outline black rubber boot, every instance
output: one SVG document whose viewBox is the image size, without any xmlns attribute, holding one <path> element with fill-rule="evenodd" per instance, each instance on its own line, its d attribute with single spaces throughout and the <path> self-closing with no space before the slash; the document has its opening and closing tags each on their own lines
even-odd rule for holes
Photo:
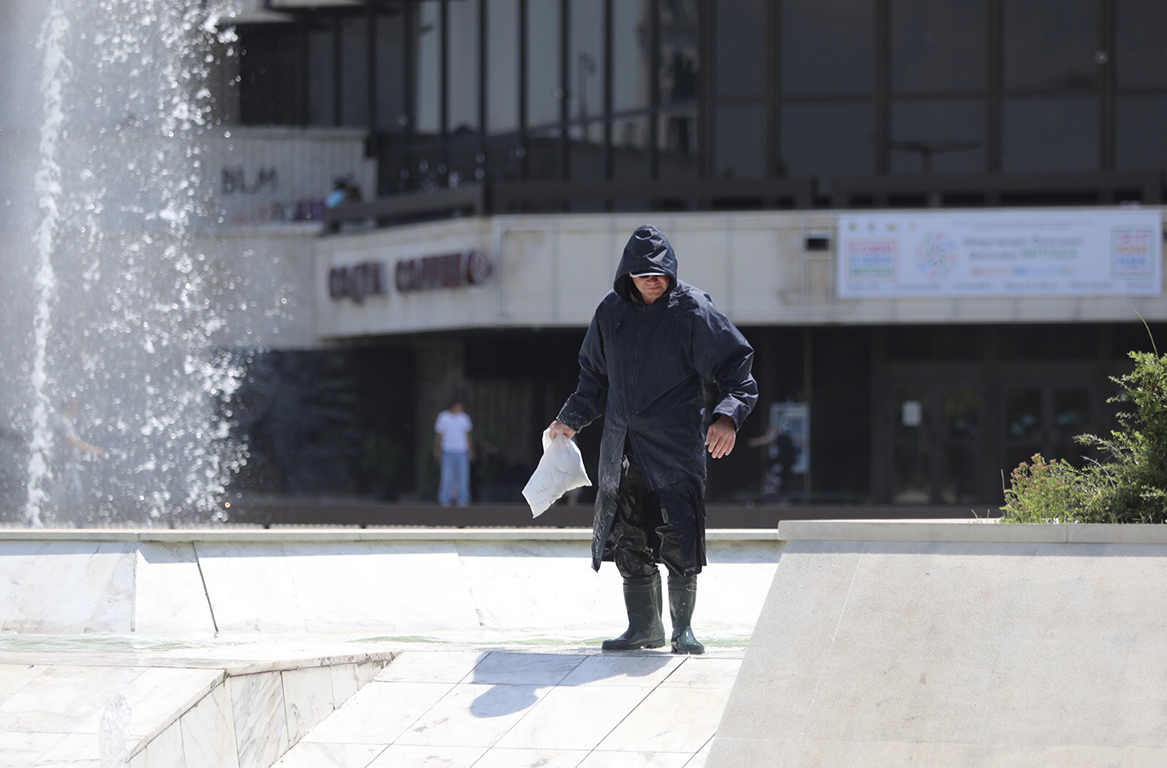
<svg viewBox="0 0 1167 768">
<path fill-rule="evenodd" d="M 661 578 L 658 572 L 652 576 L 641 578 L 625 578 L 623 590 L 627 613 L 629 618 L 629 626 L 625 633 L 617 638 L 602 642 L 602 650 L 630 650 L 662 647 L 665 643 L 664 627 L 661 620 L 662 604 Z"/>
<path fill-rule="evenodd" d="M 691 627 L 691 621 L 695 603 L 697 580 L 696 575 L 686 577 L 676 576 L 670 573 L 668 583 L 669 603 L 672 627 L 671 640 L 672 653 L 681 654 L 704 654 L 704 646 L 696 640 Z"/>
</svg>

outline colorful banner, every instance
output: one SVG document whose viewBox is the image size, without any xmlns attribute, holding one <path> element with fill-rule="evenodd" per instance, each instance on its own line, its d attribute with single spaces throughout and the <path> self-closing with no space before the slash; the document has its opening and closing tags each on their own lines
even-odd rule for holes
<svg viewBox="0 0 1167 768">
<path fill-rule="evenodd" d="M 1117 209 L 1084 210 L 1061 211 L 925 212 L 842 214 L 838 217 L 838 296 L 845 298 L 952 296 L 1018 296 L 1159 295 L 1162 291 L 1161 259 L 1163 236 L 1162 215 L 1157 211 Z"/>
</svg>

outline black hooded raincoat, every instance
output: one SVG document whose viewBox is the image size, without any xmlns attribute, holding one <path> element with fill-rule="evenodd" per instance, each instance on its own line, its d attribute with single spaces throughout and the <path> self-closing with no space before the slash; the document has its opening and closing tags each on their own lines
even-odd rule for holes
<svg viewBox="0 0 1167 768">
<path fill-rule="evenodd" d="M 664 235 L 653 226 L 641 226 L 629 240 L 615 275 L 614 288 L 598 305 L 579 353 L 580 379 L 576 392 L 568 398 L 557 419 L 577 431 L 604 414 L 592 547 L 593 567 L 598 570 L 603 559 L 611 559 L 608 542 L 614 521 L 625 445 L 632 461 L 641 468 L 650 491 L 693 478 L 704 493 L 706 472 L 705 432 L 709 423 L 724 413 L 738 428 L 757 402 L 757 386 L 751 374 L 753 350 L 741 334 L 701 290 L 678 280 L 676 254 Z M 651 271 L 661 271 L 669 276 L 669 289 L 649 306 L 642 301 L 630 275 Z M 717 391 L 712 419 L 706 421 L 705 384 Z M 704 517 L 696 521 L 703 565 Z M 678 528 L 686 522 L 669 519 Z"/>
</svg>

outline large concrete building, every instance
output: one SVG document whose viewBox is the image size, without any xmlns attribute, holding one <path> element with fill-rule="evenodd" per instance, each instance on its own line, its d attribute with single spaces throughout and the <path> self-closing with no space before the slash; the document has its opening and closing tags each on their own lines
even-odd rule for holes
<svg viewBox="0 0 1167 768">
<path fill-rule="evenodd" d="M 1167 7 L 1157 0 L 357 0 L 347 2 L 249 1 L 237 7 L 239 57 L 224 57 L 218 108 L 223 125 L 222 167 L 212 167 L 223 224 L 214 236 L 265 257 L 270 283 L 296 307 L 248 340 L 268 349 L 269 380 L 303 374 L 302 401 L 314 387 L 344 390 L 345 415 L 323 415 L 304 431 L 339 436 L 335 472 L 297 454 L 263 417 L 250 420 L 254 461 L 238 488 L 426 497 L 432 418 L 454 392 L 466 396 L 481 446 L 476 482 L 480 500 L 513 500 L 538 455 L 540 432 L 575 385 L 575 352 L 630 232 L 643 221 L 660 225 L 678 249 L 681 278 L 704 288 L 755 344 L 762 399 L 744 437 L 760 438 L 711 468 L 711 496 L 720 500 L 775 498 L 988 509 L 1001 500 L 1003 475 L 1034 452 L 1081 460 L 1073 435 L 1112 427 L 1112 376 L 1127 368 L 1126 352 L 1151 345 L 1141 317 L 1163 343 L 1167 309 L 1162 289 L 1163 196 L 1167 146 L 1167 61 L 1161 54 Z M 364 201 L 324 210 L 321 202 L 335 178 L 360 186 Z M 801 450 L 793 466 L 779 472 L 777 432 L 787 432 Z M 596 436 L 583 431 L 584 454 L 594 465 Z"/>
</svg>

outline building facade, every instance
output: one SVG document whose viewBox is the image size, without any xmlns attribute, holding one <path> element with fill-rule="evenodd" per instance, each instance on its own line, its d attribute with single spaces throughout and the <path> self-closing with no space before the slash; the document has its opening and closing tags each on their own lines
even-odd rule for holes
<svg viewBox="0 0 1167 768">
<path fill-rule="evenodd" d="M 482 444 L 476 484 L 480 500 L 514 500 L 539 453 L 539 433 L 574 386 L 576 350 L 630 232 L 646 220 L 662 227 L 677 248 L 682 279 L 704 288 L 755 344 L 762 399 L 734 456 L 711 466 L 710 497 L 724 501 L 775 499 L 994 508 L 1010 470 L 1033 453 L 1084 460 L 1072 436 L 1112 428 L 1114 375 L 1126 370 L 1128 352 L 1164 338 L 1167 307 L 1162 291 L 1163 198 L 1167 145 L 1167 61 L 1160 54 L 1167 8 L 1155 0 L 618 0 L 422 0 L 300 4 L 272 0 L 239 23 L 238 83 L 220 96 L 223 118 L 267 147 L 316 131 L 360 137 L 364 157 L 328 171 L 359 178 L 364 201 L 326 211 L 327 227 L 308 235 L 295 293 L 312 297 L 313 333 L 270 354 L 305 358 L 310 369 L 332 371 L 357 419 L 343 431 L 350 471 L 336 471 L 315 490 L 423 498 L 432 493 L 431 421 L 450 396 L 465 396 Z M 277 451 L 261 451 L 238 487 L 297 492 Z M 595 437 L 583 431 L 580 443 L 594 467 Z M 796 454 L 784 458 L 778 434 L 793 438 Z"/>
</svg>

